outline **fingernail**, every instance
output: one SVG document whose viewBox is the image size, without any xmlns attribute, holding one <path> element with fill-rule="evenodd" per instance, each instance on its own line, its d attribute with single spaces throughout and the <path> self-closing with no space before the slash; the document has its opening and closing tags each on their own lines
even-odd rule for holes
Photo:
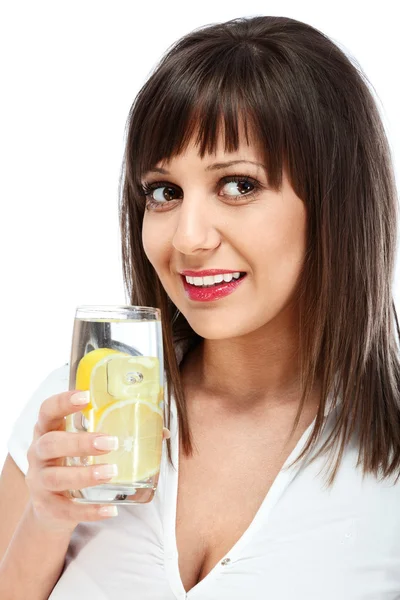
<svg viewBox="0 0 400 600">
<path fill-rule="evenodd" d="M 102 506 L 99 510 L 99 514 L 103 516 L 117 516 L 118 514 L 118 510 L 117 506 L 113 505 L 109 506 Z"/>
<path fill-rule="evenodd" d="M 93 446 L 98 450 L 115 450 L 117 449 L 119 445 L 118 438 L 117 436 L 98 436 L 93 442 Z"/>
<path fill-rule="evenodd" d="M 90 392 L 88 391 L 80 391 L 71 396 L 71 403 L 74 405 L 80 405 L 87 404 L 90 400 Z"/>
<path fill-rule="evenodd" d="M 97 479 L 108 479 L 118 475 L 118 466 L 115 464 L 106 464 L 104 465 L 99 465 L 94 471 L 94 477 Z"/>
</svg>

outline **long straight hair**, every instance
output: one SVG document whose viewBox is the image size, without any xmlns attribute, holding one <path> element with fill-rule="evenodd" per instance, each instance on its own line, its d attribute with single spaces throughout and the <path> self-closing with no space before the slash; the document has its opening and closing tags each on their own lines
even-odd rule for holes
<svg viewBox="0 0 400 600">
<path fill-rule="evenodd" d="M 322 434 L 327 397 L 331 393 L 337 417 L 333 430 L 312 460 L 331 450 L 330 458 L 337 454 L 327 485 L 333 484 L 346 445 L 355 434 L 359 451 L 357 464 L 366 473 L 387 477 L 398 473 L 400 461 L 399 358 L 395 334 L 400 335 L 396 311 L 392 296 L 397 236 L 397 194 L 389 145 L 375 100 L 362 69 L 322 32 L 302 22 L 287 17 L 258 16 L 203 26 L 180 39 L 168 49 L 139 92 L 131 108 L 127 124 L 126 147 L 120 185 L 120 218 L 124 280 L 132 305 L 158 306 L 162 311 L 166 378 L 168 393 L 166 424 L 170 424 L 171 393 L 175 397 L 183 450 L 188 457 L 194 450 L 174 344 L 182 340 L 195 344 L 202 341 L 165 292 L 154 269 L 145 254 L 142 243 L 142 224 L 145 206 L 141 183 L 142 175 L 159 162 L 181 154 L 195 135 L 200 157 L 215 151 L 220 129 L 224 130 L 225 151 L 237 151 L 239 143 L 239 123 L 242 118 L 246 133 L 250 129 L 260 144 L 267 169 L 270 188 L 279 191 L 282 181 L 282 168 L 286 168 L 291 186 L 305 204 L 307 215 L 306 256 L 296 292 L 299 322 L 299 362 L 302 396 L 291 434 L 297 427 L 304 406 L 318 376 L 322 383 L 320 404 L 311 436 L 295 464 L 313 449 Z M 171 448 L 168 440 L 168 457 L 171 462 Z"/>
</svg>

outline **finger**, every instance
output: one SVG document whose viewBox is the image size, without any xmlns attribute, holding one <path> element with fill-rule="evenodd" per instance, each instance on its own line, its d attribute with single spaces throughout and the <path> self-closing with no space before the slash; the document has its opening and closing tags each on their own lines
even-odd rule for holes
<svg viewBox="0 0 400 600">
<path fill-rule="evenodd" d="M 95 521 L 116 516 L 118 512 L 116 505 L 102 505 L 79 503 L 63 495 L 58 495 L 52 503 L 46 502 L 46 507 L 42 509 L 47 515 L 50 513 L 52 517 L 60 521 L 78 523 L 88 521 Z M 111 510 L 114 514 L 109 514 Z"/>
<path fill-rule="evenodd" d="M 64 428 L 64 418 L 70 414 L 77 412 L 87 405 L 90 399 L 89 392 L 85 392 L 76 390 L 69 391 L 54 395 L 46 399 L 41 405 L 37 421 L 37 429 L 42 434 L 47 432 Z M 84 403 L 75 404 L 80 398 L 84 398 Z"/>
<path fill-rule="evenodd" d="M 164 427 L 163 430 L 163 439 L 168 439 L 171 437 L 171 433 L 170 430 Z"/>
<path fill-rule="evenodd" d="M 110 479 L 118 474 L 117 465 L 104 463 L 102 464 L 81 467 L 69 466 L 54 466 L 46 467 L 40 470 L 38 476 L 40 483 L 47 491 L 56 492 L 62 492 L 73 489 L 80 489 L 95 486 Z"/>
<path fill-rule="evenodd" d="M 83 432 L 79 433 L 60 431 L 50 431 L 42 436 L 35 442 L 35 451 L 36 455 L 41 461 L 45 461 L 65 457 L 73 457 L 94 456 L 99 455 L 118 449 L 118 437 L 103 434 Z"/>
</svg>

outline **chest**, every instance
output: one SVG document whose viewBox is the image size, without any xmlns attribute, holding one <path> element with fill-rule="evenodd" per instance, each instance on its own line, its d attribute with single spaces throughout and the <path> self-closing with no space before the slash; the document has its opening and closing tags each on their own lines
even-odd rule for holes
<svg viewBox="0 0 400 600">
<path fill-rule="evenodd" d="M 307 426 L 308 421 L 297 431 L 289 443 L 285 443 L 289 429 L 287 424 L 271 428 L 257 424 L 249 425 L 245 429 L 234 426 L 216 430 L 194 427 L 195 452 L 192 457 L 185 457 L 180 450 L 176 527 L 176 537 L 179 556 L 179 569 L 184 588 L 188 591 L 208 575 L 218 562 L 228 553 L 250 525 L 276 477 Z"/>
</svg>

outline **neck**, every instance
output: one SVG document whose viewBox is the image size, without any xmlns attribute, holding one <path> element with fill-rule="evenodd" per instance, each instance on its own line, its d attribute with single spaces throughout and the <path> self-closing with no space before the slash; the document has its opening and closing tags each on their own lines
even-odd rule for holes
<svg viewBox="0 0 400 600">
<path fill-rule="evenodd" d="M 181 373 L 186 390 L 190 390 L 192 396 L 206 398 L 208 403 L 218 403 L 220 408 L 235 409 L 240 411 L 260 408 L 293 407 L 298 405 L 301 395 L 298 360 L 298 338 L 297 329 L 293 327 L 284 329 L 267 335 L 265 331 L 259 330 L 248 335 L 229 339 L 215 340 L 204 339 L 186 356 L 181 365 Z"/>
</svg>

